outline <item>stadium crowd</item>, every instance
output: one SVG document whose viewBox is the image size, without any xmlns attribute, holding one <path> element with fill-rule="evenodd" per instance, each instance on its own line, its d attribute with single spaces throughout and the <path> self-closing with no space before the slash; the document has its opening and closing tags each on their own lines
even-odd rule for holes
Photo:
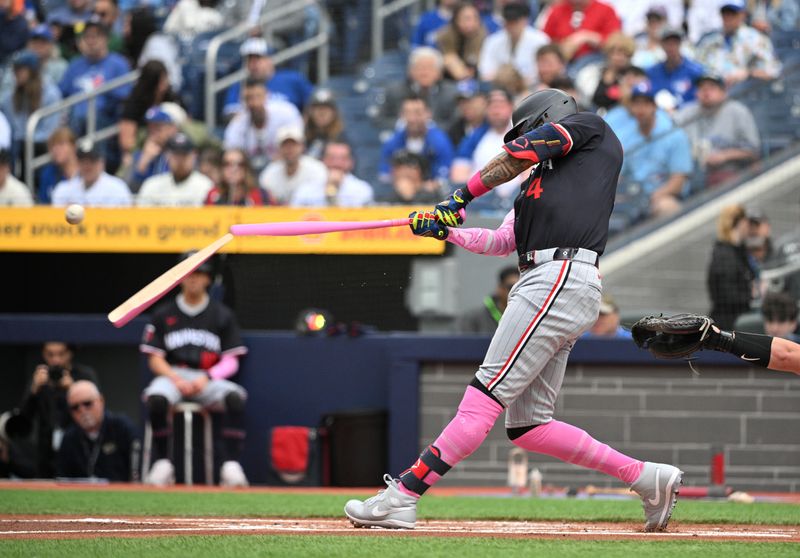
<svg viewBox="0 0 800 558">
<path fill-rule="evenodd" d="M 212 0 L 68 0 L 64 1 L 0 0 L 2 19 L 0 107 L 0 205 L 79 204 L 90 206 L 188 206 L 219 205 L 360 206 L 391 203 L 429 203 L 464 181 L 499 150 L 515 102 L 532 91 L 553 86 L 570 92 L 584 109 L 600 112 L 620 137 L 626 153 L 615 212 L 624 216 L 623 227 L 644 217 L 674 214 L 691 194 L 723 183 L 762 157 L 762 133 L 748 107 L 729 93 L 744 82 L 770 81 L 780 76 L 783 68 L 769 35 L 797 29 L 798 1 L 721 0 L 709 2 L 670 0 L 554 0 L 440 1 L 434 10 L 423 13 L 399 44 L 410 44 L 405 78 L 381 86 L 372 121 L 383 139 L 376 176 L 355 176 L 358 143 L 349 136 L 350 125 L 332 90 L 311 82 L 307 56 L 277 68 L 272 58 L 278 48 L 307 38 L 319 24 L 318 12 L 288 18 L 279 30 L 277 43 L 268 43 L 257 26 L 237 47 L 246 78 L 225 91 L 217 108 L 222 128 L 208 128 L 196 101 L 203 77 L 187 69 L 185 50 L 199 37 L 210 36 L 264 8 L 264 2 L 225 3 Z M 26 184 L 23 151 L 28 117 L 38 109 L 95 89 L 138 68 L 139 79 L 96 96 L 96 127 L 119 124 L 119 135 L 96 145 L 86 139 L 89 102 L 39 119 L 33 132 L 34 155 L 50 154 L 50 162 L 35 171 L 33 184 Z M 369 19 L 352 22 L 353 12 L 341 13 L 335 2 L 324 3 L 334 17 L 331 60 L 334 71 L 355 76 Z M 510 209 L 519 184 L 512 182 L 474 204 L 476 209 Z"/>
</svg>

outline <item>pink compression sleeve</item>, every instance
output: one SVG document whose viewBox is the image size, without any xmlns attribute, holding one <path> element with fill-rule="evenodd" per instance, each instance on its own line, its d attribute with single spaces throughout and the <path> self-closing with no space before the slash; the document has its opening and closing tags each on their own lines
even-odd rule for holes
<svg viewBox="0 0 800 558">
<path fill-rule="evenodd" d="M 474 253 L 495 256 L 505 256 L 515 251 L 516 247 L 514 231 L 514 210 L 511 210 L 505 217 L 501 225 L 495 230 L 479 228 L 450 228 L 447 240 Z"/>
<path fill-rule="evenodd" d="M 226 354 L 228 355 L 223 355 L 220 361 L 209 369 L 208 372 L 211 379 L 216 380 L 226 379 L 234 375 L 238 370 L 238 359 L 236 355 Z"/>
</svg>

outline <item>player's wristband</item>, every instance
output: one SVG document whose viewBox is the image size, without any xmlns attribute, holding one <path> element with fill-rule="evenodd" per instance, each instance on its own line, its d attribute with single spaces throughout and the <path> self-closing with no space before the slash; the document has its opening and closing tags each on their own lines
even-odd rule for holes
<svg viewBox="0 0 800 558">
<path fill-rule="evenodd" d="M 490 191 L 490 189 L 485 185 L 480 176 L 480 172 L 476 172 L 469 180 L 467 184 L 466 190 L 473 198 L 477 198 Z"/>
</svg>

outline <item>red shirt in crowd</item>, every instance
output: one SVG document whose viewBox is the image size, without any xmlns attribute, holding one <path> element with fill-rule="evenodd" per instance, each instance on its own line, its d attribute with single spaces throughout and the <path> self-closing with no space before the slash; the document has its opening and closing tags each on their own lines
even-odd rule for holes
<svg viewBox="0 0 800 558">
<path fill-rule="evenodd" d="M 557 43 L 562 41 L 578 30 L 586 30 L 598 32 L 602 36 L 603 42 L 610 34 L 621 30 L 621 22 L 612 6 L 595 0 L 590 0 L 584 12 L 575 11 L 568 0 L 562 0 L 553 6 L 543 29 L 545 33 L 549 35 L 553 41 Z M 584 43 L 576 52 L 573 57 L 573 60 L 600 49 Z"/>
<path fill-rule="evenodd" d="M 272 201 L 267 194 L 257 187 L 249 190 L 244 198 L 237 200 L 223 197 L 223 192 L 218 186 L 214 186 L 209 192 L 205 201 L 205 205 L 229 205 L 254 206 L 273 205 Z"/>
</svg>

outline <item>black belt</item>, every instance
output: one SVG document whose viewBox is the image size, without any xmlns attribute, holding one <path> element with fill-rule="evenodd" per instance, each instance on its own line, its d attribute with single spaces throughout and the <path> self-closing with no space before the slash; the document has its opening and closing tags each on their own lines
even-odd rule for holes
<svg viewBox="0 0 800 558">
<path fill-rule="evenodd" d="M 553 261 L 573 260 L 578 254 L 580 248 L 567 248 L 559 247 L 552 251 L 552 256 L 541 254 L 544 252 L 549 252 L 550 250 L 529 251 L 520 256 L 518 262 L 519 268 L 521 272 L 525 270 L 533 268 L 545 263 Z M 593 262 L 580 260 L 584 263 L 588 263 L 597 267 L 599 262 L 599 256 L 595 255 Z M 537 258 L 537 251 L 539 253 Z"/>
</svg>

